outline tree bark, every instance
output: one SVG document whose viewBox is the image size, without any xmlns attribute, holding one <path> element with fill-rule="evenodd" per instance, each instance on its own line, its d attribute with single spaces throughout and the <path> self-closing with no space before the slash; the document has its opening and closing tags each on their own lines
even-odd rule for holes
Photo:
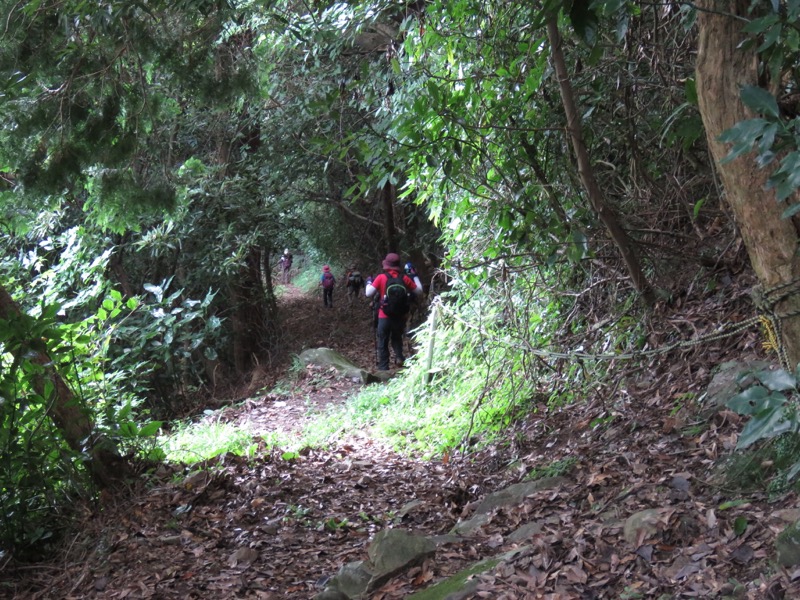
<svg viewBox="0 0 800 600">
<path fill-rule="evenodd" d="M 89 456 L 88 467 L 93 478 L 100 487 L 106 488 L 121 480 L 129 471 L 128 465 L 118 452 L 113 443 L 96 432 L 90 412 L 82 406 L 57 371 L 42 342 L 35 340 L 19 340 L 20 344 L 9 351 L 13 353 L 22 353 L 29 360 L 42 367 L 43 373 L 33 380 L 34 391 L 43 398 L 47 414 L 61 433 L 68 446 L 75 452 Z M 4 287 L 0 286 L 0 318 L 8 321 L 19 320 L 24 317 L 19 308 Z M 53 388 L 48 394 L 47 387 Z"/>
<path fill-rule="evenodd" d="M 758 60 L 754 50 L 742 50 L 738 46 L 745 37 L 742 29 L 751 16 L 748 11 L 751 2 L 747 0 L 698 0 L 697 5 L 699 34 L 696 79 L 699 106 L 709 146 L 722 181 L 726 200 L 738 225 L 754 271 L 765 290 L 789 284 L 800 276 L 800 261 L 798 257 L 798 232 L 792 221 L 781 218 L 782 208 L 775 198 L 773 191 L 764 189 L 769 173 L 767 169 L 759 168 L 752 153 L 722 164 L 730 149 L 718 140 L 721 133 L 743 120 L 755 117 L 740 100 L 741 85 L 759 85 Z M 800 361 L 800 316 L 787 316 L 780 319 L 782 343 L 789 369 Z M 800 309 L 800 296 L 796 294 L 784 298 L 773 296 L 779 302 L 767 307 L 779 315 L 788 315 Z"/>
<path fill-rule="evenodd" d="M 245 263 L 240 269 L 237 279 L 232 285 L 232 294 L 233 312 L 231 316 L 233 333 L 233 344 L 234 364 L 237 375 L 241 376 L 247 374 L 254 365 L 254 359 L 259 353 L 261 344 L 269 338 L 266 326 L 267 321 L 265 313 L 265 295 L 261 280 L 260 265 L 261 259 L 259 249 L 251 248 L 246 258 Z"/>
<path fill-rule="evenodd" d="M 384 234 L 387 247 L 387 252 L 398 252 L 397 243 L 397 235 L 394 218 L 394 208 L 396 197 L 396 193 L 395 186 L 391 183 L 387 181 L 382 191 L 382 198 L 384 221 Z"/>
<path fill-rule="evenodd" d="M 606 228 L 612 240 L 617 247 L 631 277 L 634 287 L 641 295 L 646 304 L 652 305 L 655 299 L 654 292 L 643 271 L 630 240 L 621 226 L 615 213 L 605 200 L 594 175 L 586 146 L 583 139 L 577 109 L 567 71 L 561 44 L 561 38 L 557 24 L 557 15 L 552 15 L 547 22 L 548 39 L 551 46 L 551 53 L 567 121 L 567 130 L 571 140 L 578 167 L 579 176 L 593 208 Z"/>
</svg>

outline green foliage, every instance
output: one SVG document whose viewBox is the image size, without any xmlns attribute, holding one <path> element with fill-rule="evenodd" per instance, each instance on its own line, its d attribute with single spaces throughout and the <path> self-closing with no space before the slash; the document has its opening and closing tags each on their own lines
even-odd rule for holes
<svg viewBox="0 0 800 600">
<path fill-rule="evenodd" d="M 430 338 L 430 324 L 421 326 L 415 334 L 416 353 L 407 361 L 403 378 L 396 378 L 385 384 L 369 386 L 342 407 L 334 408 L 320 415 L 309 425 L 292 448 L 330 444 L 349 431 L 366 428 L 400 450 L 430 456 L 467 448 L 475 439 L 492 440 L 502 433 L 513 420 L 531 409 L 531 400 L 540 396 L 533 382 L 540 380 L 536 362 L 518 348 L 522 342 L 502 318 L 503 310 L 511 307 L 488 303 L 488 296 L 479 292 L 470 300 L 447 308 L 436 327 L 432 371 L 438 375 L 429 381 L 425 352 Z M 546 330 L 537 315 L 529 323 L 533 344 L 542 344 Z M 517 306 L 519 317 L 529 318 L 534 304 L 530 302 Z"/>
<path fill-rule="evenodd" d="M 186 298 L 183 289 L 171 290 L 172 279 L 156 284 L 144 284 L 148 294 L 126 320 L 118 324 L 109 334 L 112 342 L 109 346 L 111 361 L 110 367 L 128 371 L 136 367 L 138 373 L 136 384 L 140 392 L 147 381 L 157 389 L 174 389 L 186 393 L 201 385 L 204 378 L 202 361 L 215 359 L 217 355 L 216 348 L 220 335 L 221 319 L 212 313 L 211 308 L 215 293 L 209 290 L 202 300 Z"/>
<path fill-rule="evenodd" d="M 756 163 L 762 168 L 776 164 L 767 182 L 768 187 L 774 189 L 778 201 L 783 202 L 791 197 L 800 184 L 800 119 L 783 111 L 778 101 L 781 96 L 792 96 L 795 92 L 793 85 L 796 69 L 800 55 L 800 34 L 796 26 L 800 13 L 800 3 L 793 0 L 780 5 L 772 2 L 768 9 L 765 5 L 743 29 L 749 38 L 740 46 L 744 50 L 755 50 L 762 62 L 762 67 L 769 80 L 775 83 L 779 98 L 766 89 L 753 85 L 744 85 L 741 90 L 741 101 L 759 117 L 739 122 L 720 136 L 720 141 L 732 144 L 726 160 L 731 161 L 754 150 Z M 800 212 L 800 204 L 788 203 L 783 214 L 785 219 Z"/>
<path fill-rule="evenodd" d="M 34 360 L 35 353 L 47 350 L 48 340 L 60 339 L 63 335 L 54 322 L 55 309 L 51 307 L 43 310 L 43 317 L 36 319 L 25 315 L 11 321 L 0 320 L 0 464 L 0 548 L 13 551 L 21 556 L 34 557 L 43 551 L 43 546 L 57 537 L 65 523 L 58 523 L 56 516 L 63 517 L 70 498 L 85 497 L 91 493 L 82 471 L 80 458 L 68 448 L 58 430 L 48 418 L 47 413 L 52 386 L 47 386 L 46 367 Z"/>
<path fill-rule="evenodd" d="M 750 417 L 739 436 L 737 450 L 744 451 L 730 460 L 726 468 L 729 480 L 748 489 L 766 488 L 772 498 L 787 492 L 795 484 L 800 468 L 800 422 L 797 415 L 797 373 L 791 374 L 781 370 L 762 370 L 752 374 L 751 378 L 745 379 L 746 389 L 729 400 L 726 405 L 739 414 Z"/>
<path fill-rule="evenodd" d="M 739 414 L 749 416 L 749 420 L 740 434 L 737 449 L 745 449 L 760 441 L 776 437 L 787 432 L 797 433 L 800 429 L 800 423 L 797 417 L 796 398 L 797 400 L 796 376 L 781 370 L 774 371 L 764 370 L 753 374 L 759 383 L 755 383 L 729 400 L 726 405 Z"/>
<path fill-rule="evenodd" d="M 177 425 L 171 432 L 160 437 L 158 443 L 165 456 L 165 460 L 169 462 L 188 464 L 193 464 L 204 461 L 225 453 L 230 453 L 241 456 L 252 454 L 255 448 L 252 433 L 238 428 L 234 425 L 217 420 Z"/>
<path fill-rule="evenodd" d="M 572 469 L 577 462 L 577 458 L 575 457 L 569 456 L 542 467 L 532 469 L 525 477 L 526 480 L 534 480 L 551 477 L 563 476 L 569 474 Z"/>
</svg>

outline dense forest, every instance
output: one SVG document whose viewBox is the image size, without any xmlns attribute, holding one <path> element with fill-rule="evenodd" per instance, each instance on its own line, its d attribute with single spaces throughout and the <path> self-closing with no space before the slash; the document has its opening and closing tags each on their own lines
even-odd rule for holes
<svg viewBox="0 0 800 600">
<path fill-rule="evenodd" d="M 481 497 L 504 462 L 503 485 L 537 474 L 567 475 L 589 496 L 584 518 L 632 495 L 621 488 L 599 501 L 592 453 L 646 454 L 667 437 L 692 441 L 707 510 L 739 509 L 726 531 L 738 548 L 719 560 L 721 585 L 699 591 L 705 567 L 630 584 L 631 571 L 604 579 L 585 574 L 566 592 L 538 561 L 523 592 L 501 587 L 502 573 L 464 597 L 555 598 L 726 597 L 784 597 L 800 575 L 795 561 L 773 548 L 783 529 L 758 516 L 793 507 L 800 484 L 800 420 L 796 411 L 800 332 L 798 231 L 800 172 L 800 0 L 538 0 L 356 0 L 3 1 L 0 46 L 0 449 L 0 584 L 23 597 L 47 597 L 46 584 L 24 582 L 31 566 L 65 559 L 87 513 L 100 523 L 111 505 L 192 472 L 211 472 L 226 455 L 247 482 L 253 460 L 327 469 L 320 453 L 346 446 L 345 433 L 368 432 L 388 452 L 446 466 L 463 463 L 463 482 L 446 499 L 453 521 Z M 414 264 L 426 294 L 412 321 L 411 359 L 386 382 L 346 385 L 339 407 L 311 406 L 316 394 L 345 384 L 298 359 L 309 348 L 334 347 L 368 373 L 375 369 L 374 336 L 366 303 L 341 304 L 330 319 L 318 316 L 318 275 L 326 264 L 340 277 L 351 267 L 375 274 L 389 251 Z M 225 409 L 298 397 L 300 391 L 324 425 L 302 435 L 276 420 L 268 435 L 234 430 L 228 447 L 177 450 L 201 420 Z M 112 593 L 96 582 L 89 593 L 72 592 L 64 575 L 58 597 L 221 597 L 214 592 Z M 732 390 L 709 412 L 706 389 L 722 366 L 743 366 Z M 660 544 L 634 543 L 635 561 L 656 565 L 652 553 L 695 543 L 695 534 L 674 533 Z M 445 574 L 423 569 L 417 578 L 369 597 L 400 598 Z M 315 594 L 296 583 L 282 590 L 229 597 L 306 598 Z M 681 492 L 691 460 L 676 457 L 672 492 Z M 441 494 L 443 482 L 408 480 L 419 496 Z M 321 493 L 327 474 L 303 480 L 303 494 Z M 621 431 L 653 434 L 646 442 L 613 442 Z M 302 525 L 301 510 L 276 504 L 285 521 Z M 355 528 L 327 518 L 320 521 L 328 535 Z M 292 252 L 291 283 L 283 278 L 279 258 Z"/>
</svg>

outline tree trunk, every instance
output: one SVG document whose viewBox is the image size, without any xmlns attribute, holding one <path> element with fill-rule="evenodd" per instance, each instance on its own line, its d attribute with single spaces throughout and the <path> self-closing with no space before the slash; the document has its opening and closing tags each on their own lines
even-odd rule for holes
<svg viewBox="0 0 800 600">
<path fill-rule="evenodd" d="M 260 252 L 256 249 L 251 249 L 232 288 L 233 313 L 231 317 L 234 336 L 233 343 L 234 363 L 237 375 L 242 376 L 249 372 L 254 365 L 254 359 L 259 352 L 261 345 L 267 338 L 264 291 L 260 279 Z"/>
<path fill-rule="evenodd" d="M 798 258 L 798 233 L 792 221 L 781 217 L 782 209 L 771 190 L 764 190 L 770 170 L 759 168 L 754 159 L 755 153 L 745 155 L 725 164 L 721 162 L 728 154 L 729 148 L 718 140 L 721 133 L 738 122 L 755 117 L 740 101 L 740 90 L 742 85 L 758 85 L 758 58 L 753 50 L 741 50 L 738 46 L 745 37 L 742 29 L 751 16 L 748 11 L 751 0 L 699 0 L 697 4 L 699 35 L 696 78 L 699 106 L 709 145 L 724 187 L 725 197 L 733 212 L 755 272 L 765 290 L 793 282 L 800 274 L 800 262 Z M 787 316 L 780 319 L 782 344 L 785 352 L 786 367 L 793 368 L 800 360 L 800 316 Z M 767 300 L 776 301 L 774 306 L 767 306 L 778 314 L 787 315 L 800 310 L 800 296 L 768 296 Z"/>
<path fill-rule="evenodd" d="M 396 197 L 396 193 L 395 186 L 391 183 L 387 181 L 382 191 L 382 199 L 384 219 L 384 234 L 388 252 L 398 252 L 397 241 L 397 235 L 394 218 L 394 208 Z"/>
<path fill-rule="evenodd" d="M 557 24 L 557 15 L 552 15 L 547 22 L 548 37 L 551 47 L 552 57 L 567 121 L 567 129 L 575 152 L 579 175 L 593 208 L 606 228 L 612 240 L 618 248 L 636 289 L 648 305 L 653 304 L 655 297 L 651 286 L 646 278 L 629 239 L 619 223 L 617 216 L 606 202 L 594 176 L 587 149 L 583 140 L 578 113 L 569 79 L 561 46 L 561 38 Z"/>
<path fill-rule="evenodd" d="M 32 340 L 20 340 L 21 344 L 10 352 L 23 352 L 27 359 L 42 367 L 42 374 L 36 377 L 33 382 L 34 390 L 45 402 L 47 414 L 59 430 L 67 444 L 75 453 L 89 455 L 88 467 L 93 478 L 98 485 L 105 488 L 122 479 L 128 472 L 128 466 L 111 441 L 97 433 L 90 413 L 78 400 L 56 370 L 43 345 Z M 21 311 L 4 287 L 0 286 L 0 318 L 9 321 L 23 319 Z"/>
<path fill-rule="evenodd" d="M 134 295 L 127 272 L 124 266 L 122 258 L 125 247 L 130 237 L 129 232 L 121 236 L 116 236 L 116 239 L 114 240 L 115 248 L 109 259 L 108 267 L 114 275 L 122 290 L 123 299 L 128 299 Z"/>
</svg>

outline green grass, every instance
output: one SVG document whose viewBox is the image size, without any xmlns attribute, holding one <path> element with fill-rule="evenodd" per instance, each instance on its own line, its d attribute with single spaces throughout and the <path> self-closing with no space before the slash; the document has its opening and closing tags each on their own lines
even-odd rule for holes
<svg viewBox="0 0 800 600">
<path fill-rule="evenodd" d="M 230 453 L 238 455 L 245 455 L 253 452 L 255 445 L 252 435 L 249 431 L 238 429 L 232 424 L 216 422 L 210 423 L 199 423 L 182 425 L 174 431 L 169 434 L 159 438 L 159 444 L 165 453 L 167 461 L 177 463 L 194 464 L 214 457 L 224 453 Z"/>
<path fill-rule="evenodd" d="M 292 284 L 306 293 L 315 293 L 319 288 L 319 282 L 322 271 L 323 264 L 313 265 L 299 272 L 295 273 L 292 279 Z M 337 265 L 333 264 L 329 264 L 332 272 L 337 279 L 337 286 L 344 270 Z"/>
<path fill-rule="evenodd" d="M 457 321 L 441 322 L 436 332 L 432 369 L 437 375 L 428 383 L 425 350 L 428 346 L 429 329 L 423 326 L 417 334 L 419 353 L 408 361 L 402 374 L 385 383 L 371 384 L 342 404 L 314 414 L 299 435 L 287 436 L 272 432 L 263 442 L 269 447 L 291 454 L 306 448 L 328 448 L 336 446 L 353 432 L 362 432 L 398 451 L 422 458 L 436 456 L 460 448 L 469 437 L 471 446 L 496 439 L 515 420 L 531 409 L 531 399 L 535 398 L 537 381 L 526 369 L 518 350 L 506 343 L 488 341 L 473 329 L 465 328 Z M 164 450 L 170 460 L 199 461 L 224 452 L 246 453 L 252 447 L 251 432 L 237 431 L 229 424 L 187 426 L 164 439 Z M 315 286 L 318 273 L 307 269 L 294 280 L 296 286 Z M 290 372 L 279 385 L 283 393 L 290 394 L 297 374 Z M 483 307 L 485 322 L 493 322 Z"/>
</svg>

